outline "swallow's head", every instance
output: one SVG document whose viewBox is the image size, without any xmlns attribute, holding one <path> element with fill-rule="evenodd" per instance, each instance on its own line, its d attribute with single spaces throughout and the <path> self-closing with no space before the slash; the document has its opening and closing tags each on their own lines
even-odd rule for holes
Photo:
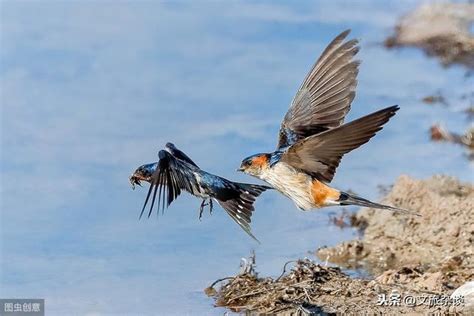
<svg viewBox="0 0 474 316">
<path fill-rule="evenodd" d="M 135 185 L 137 185 L 141 186 L 141 181 L 145 181 L 150 182 L 153 174 L 157 167 L 158 163 L 149 163 L 151 164 L 146 164 L 139 167 L 133 173 L 129 178 L 129 180 L 132 186 L 132 189 L 135 189 Z"/>
<path fill-rule="evenodd" d="M 239 169 L 238 170 L 253 176 L 259 177 L 269 166 L 270 160 L 270 154 L 264 153 L 260 153 L 262 154 L 251 155 L 253 156 L 248 157 L 243 160 Z"/>
</svg>

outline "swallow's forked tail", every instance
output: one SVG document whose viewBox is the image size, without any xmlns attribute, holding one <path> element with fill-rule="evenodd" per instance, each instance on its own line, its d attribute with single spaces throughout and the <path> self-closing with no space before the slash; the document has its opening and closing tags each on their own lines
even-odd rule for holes
<svg viewBox="0 0 474 316">
<path fill-rule="evenodd" d="M 258 196 L 266 190 L 271 188 L 271 187 L 260 185 L 237 183 L 234 182 L 235 188 L 238 192 L 238 197 L 226 200 L 217 200 L 218 202 L 225 210 L 229 215 L 248 235 L 258 242 L 260 241 L 252 234 L 250 225 L 252 213 L 254 210 L 253 204 Z"/>
<path fill-rule="evenodd" d="M 372 208 L 389 210 L 394 212 L 398 212 L 412 215 L 417 216 L 421 216 L 421 214 L 408 210 L 390 206 L 373 202 L 366 199 L 362 198 L 343 192 L 341 192 L 338 201 L 341 205 L 353 205 Z"/>
</svg>

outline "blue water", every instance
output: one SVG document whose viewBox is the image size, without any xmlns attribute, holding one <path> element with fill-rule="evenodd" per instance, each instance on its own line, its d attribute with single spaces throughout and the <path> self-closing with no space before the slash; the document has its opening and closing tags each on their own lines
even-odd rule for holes
<svg viewBox="0 0 474 316">
<path fill-rule="evenodd" d="M 260 275 L 278 275 L 284 262 L 305 256 L 316 259 L 309 251 L 355 237 L 357 232 L 337 228 L 329 223 L 330 214 L 340 214 L 339 207 L 306 214 L 296 209 L 292 202 L 276 192 L 267 192 L 257 201 L 252 230 L 262 243 L 257 245 L 220 209 L 198 221 L 199 200 L 183 194 L 161 217 L 137 221 L 147 188 L 131 191 L 127 176 L 140 164 L 156 161 L 158 151 L 169 140 L 190 155 L 202 168 L 233 180 L 254 182 L 258 180 L 234 172 L 243 157 L 275 148 L 280 122 L 301 80 L 329 41 L 346 28 L 353 28 L 352 36 L 362 39 L 361 68 L 357 95 L 348 120 L 396 103 L 402 109 L 374 140 L 344 158 L 333 183 L 338 189 L 350 189 L 368 198 L 378 199 L 377 184 L 391 185 L 401 173 L 423 179 L 439 172 L 472 182 L 473 169 L 460 146 L 429 143 L 429 125 L 442 120 L 449 129 L 463 133 L 469 123 L 462 111 L 470 101 L 458 98 L 473 88 L 473 79 L 464 77 L 465 70 L 456 66 L 445 70 L 433 59 L 414 49 L 387 51 L 379 44 L 392 28 L 398 16 L 416 6 L 415 1 L 372 1 L 348 2 L 299 2 L 291 6 L 283 2 L 179 3 L 139 2 L 1 2 L 1 42 L 0 59 L 1 101 L 1 170 L 0 297 L 45 298 L 48 315 L 190 314 L 219 315 L 225 311 L 213 308 L 213 301 L 205 296 L 202 290 L 218 278 L 236 274 L 240 259 L 255 249 Z M 439 90 L 454 103 L 449 107 L 423 104 L 420 99 Z"/>
</svg>

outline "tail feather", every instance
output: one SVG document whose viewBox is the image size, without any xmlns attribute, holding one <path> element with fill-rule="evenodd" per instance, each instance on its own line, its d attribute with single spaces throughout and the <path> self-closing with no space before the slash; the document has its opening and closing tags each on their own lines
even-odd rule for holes
<svg viewBox="0 0 474 316">
<path fill-rule="evenodd" d="M 238 197 L 224 201 L 222 200 L 216 200 L 225 210 L 234 221 L 251 237 L 255 240 L 260 243 L 258 239 L 252 234 L 250 225 L 252 213 L 254 210 L 253 204 L 258 196 L 266 190 L 271 188 L 267 186 L 248 184 L 238 183 L 234 183 L 239 193 Z"/>
<path fill-rule="evenodd" d="M 413 211 L 390 206 L 373 202 L 363 198 L 348 194 L 349 193 L 341 192 L 339 199 L 340 205 L 353 205 L 372 208 L 389 210 L 391 211 L 403 213 L 418 216 L 422 215 L 418 213 Z"/>
</svg>

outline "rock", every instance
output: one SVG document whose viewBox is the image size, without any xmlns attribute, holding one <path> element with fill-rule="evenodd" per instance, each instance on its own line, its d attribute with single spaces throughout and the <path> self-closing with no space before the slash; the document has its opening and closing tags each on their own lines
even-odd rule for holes
<svg viewBox="0 0 474 316">
<path fill-rule="evenodd" d="M 467 315 L 471 315 L 474 314 L 474 281 L 470 281 L 457 288 L 451 295 L 451 299 L 455 301 L 461 297 L 463 297 L 464 301 L 464 306 L 453 306 L 455 312 L 462 312 Z"/>
</svg>

